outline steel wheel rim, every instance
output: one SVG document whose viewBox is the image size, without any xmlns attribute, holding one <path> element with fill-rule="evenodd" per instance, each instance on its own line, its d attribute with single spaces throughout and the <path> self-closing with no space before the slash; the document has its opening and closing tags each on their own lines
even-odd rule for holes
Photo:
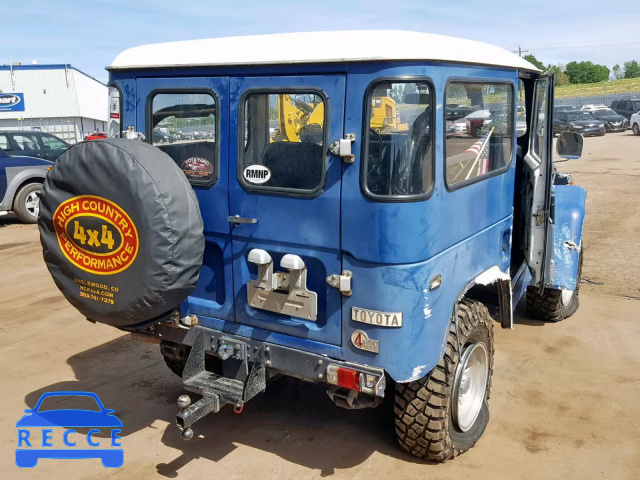
<svg viewBox="0 0 640 480">
<path fill-rule="evenodd" d="M 562 291 L 561 289 L 561 301 L 563 305 L 564 306 L 568 306 L 571 301 L 572 298 L 575 291 L 563 289 Z"/>
<path fill-rule="evenodd" d="M 28 212 L 37 217 L 39 216 L 39 201 L 40 191 L 33 191 L 28 194 L 25 201 L 25 206 Z"/>
<path fill-rule="evenodd" d="M 466 432 L 473 426 L 481 410 L 484 403 L 489 371 L 489 360 L 486 346 L 479 342 L 466 347 L 456 370 L 452 400 L 452 417 L 459 430 Z"/>
</svg>

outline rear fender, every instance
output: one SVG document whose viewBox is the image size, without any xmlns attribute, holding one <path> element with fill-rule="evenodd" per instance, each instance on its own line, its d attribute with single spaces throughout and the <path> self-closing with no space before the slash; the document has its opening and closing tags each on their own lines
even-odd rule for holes
<svg viewBox="0 0 640 480">
<path fill-rule="evenodd" d="M 577 279 L 579 264 L 579 257 L 582 246 L 582 235 L 585 213 L 586 189 L 573 185 L 555 185 L 555 208 L 554 223 L 552 227 L 552 238 L 553 255 L 550 255 L 551 261 L 550 268 L 546 270 L 550 275 L 545 282 L 545 286 L 557 289 L 575 290 L 577 286 Z"/>
</svg>

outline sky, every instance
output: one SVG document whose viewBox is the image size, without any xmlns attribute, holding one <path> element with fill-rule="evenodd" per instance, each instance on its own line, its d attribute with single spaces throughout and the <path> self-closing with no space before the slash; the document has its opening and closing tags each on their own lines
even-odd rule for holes
<svg viewBox="0 0 640 480">
<path fill-rule="evenodd" d="M 546 64 L 588 60 L 611 67 L 633 59 L 640 61 L 640 1 L 619 0 L 609 6 L 603 1 L 538 0 L 534 2 L 503 0 L 478 2 L 463 0 L 395 0 L 391 1 L 373 0 L 234 0 L 156 0 L 94 0 L 89 2 L 73 0 L 21 0 L 2 3 L 2 34 L 0 42 L 0 64 L 8 64 L 10 60 L 30 64 L 34 60 L 41 64 L 66 62 L 103 82 L 109 79 L 105 69 L 118 53 L 130 47 L 151 43 L 240 35 L 327 30 L 400 29 L 448 35 L 491 43 L 513 51 L 520 45 Z M 286 50 L 287 45 L 273 45 Z"/>
</svg>

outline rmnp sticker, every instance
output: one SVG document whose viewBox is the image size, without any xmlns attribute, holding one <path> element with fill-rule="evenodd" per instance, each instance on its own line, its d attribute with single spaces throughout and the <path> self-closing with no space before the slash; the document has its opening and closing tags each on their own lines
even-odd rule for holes
<svg viewBox="0 0 640 480">
<path fill-rule="evenodd" d="M 62 251 L 69 261 L 77 267 L 87 272 L 99 275 L 110 275 L 123 271 L 133 263 L 138 252 L 139 240 L 135 225 L 125 211 L 115 203 L 101 197 L 90 195 L 72 197 L 58 206 L 54 214 L 53 220 L 57 238 Z"/>
<path fill-rule="evenodd" d="M 262 165 L 250 165 L 244 169 L 243 176 L 246 181 L 253 184 L 264 184 L 270 179 L 271 175 L 271 171 L 266 167 Z"/>
</svg>

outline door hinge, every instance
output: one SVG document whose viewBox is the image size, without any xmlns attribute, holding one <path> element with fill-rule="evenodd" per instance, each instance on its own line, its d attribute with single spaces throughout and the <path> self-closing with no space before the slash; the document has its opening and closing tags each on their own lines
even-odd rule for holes
<svg viewBox="0 0 640 480">
<path fill-rule="evenodd" d="M 533 215 L 535 222 L 536 226 L 540 226 L 544 224 L 545 218 L 546 217 L 544 209 L 540 209 Z"/>
<path fill-rule="evenodd" d="M 352 133 L 344 134 L 344 138 L 341 139 L 332 143 L 329 148 L 330 152 L 334 155 L 342 157 L 343 161 L 347 163 L 354 163 L 355 158 L 351 150 L 352 143 L 356 141 L 356 135 Z"/>
<path fill-rule="evenodd" d="M 340 290 L 341 294 L 345 296 L 351 296 L 352 294 L 351 285 L 352 271 L 343 270 L 341 275 L 336 274 L 330 275 L 326 280 L 329 285 Z"/>
</svg>

